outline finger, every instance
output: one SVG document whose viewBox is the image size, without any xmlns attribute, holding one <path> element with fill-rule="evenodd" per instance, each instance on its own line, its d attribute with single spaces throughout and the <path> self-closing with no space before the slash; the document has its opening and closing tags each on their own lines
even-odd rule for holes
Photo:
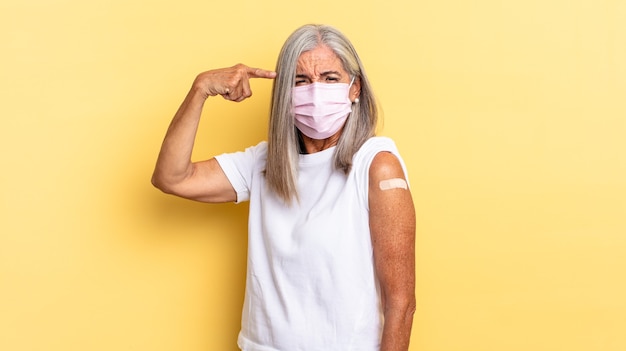
<svg viewBox="0 0 626 351">
<path fill-rule="evenodd" d="M 222 97 L 226 100 L 235 102 L 239 102 L 246 98 L 245 97 L 239 96 L 236 97 L 231 94 L 232 95 L 222 95 Z"/>
<path fill-rule="evenodd" d="M 259 68 L 247 67 L 247 74 L 252 78 L 260 78 L 273 79 L 275 78 L 277 74 L 276 72 L 262 69 Z"/>
<path fill-rule="evenodd" d="M 247 98 L 248 97 L 244 95 L 236 92 L 231 92 L 230 94 L 226 94 L 220 95 L 226 100 L 236 102 L 240 102 Z"/>
<path fill-rule="evenodd" d="M 223 94 L 219 94 L 226 100 L 236 102 L 240 102 L 247 98 L 252 94 L 250 93 L 246 93 L 245 88 L 241 85 L 237 85 L 239 86 L 236 86 L 231 89 L 227 89 L 228 93 Z"/>
<path fill-rule="evenodd" d="M 250 86 L 250 83 L 248 79 L 245 79 L 241 81 L 240 90 L 240 94 L 245 98 L 251 97 L 252 93 Z"/>
</svg>

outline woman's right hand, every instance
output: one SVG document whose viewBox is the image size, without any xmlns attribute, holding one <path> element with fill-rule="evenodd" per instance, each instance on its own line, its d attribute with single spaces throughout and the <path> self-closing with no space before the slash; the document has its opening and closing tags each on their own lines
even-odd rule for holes
<svg viewBox="0 0 626 351">
<path fill-rule="evenodd" d="M 221 95 L 224 99 L 237 102 L 242 101 L 252 95 L 249 82 L 250 78 L 257 78 L 274 79 L 276 76 L 276 72 L 250 67 L 240 64 L 231 67 L 212 70 L 199 74 L 194 81 L 194 87 L 205 99 L 211 96 Z"/>
</svg>

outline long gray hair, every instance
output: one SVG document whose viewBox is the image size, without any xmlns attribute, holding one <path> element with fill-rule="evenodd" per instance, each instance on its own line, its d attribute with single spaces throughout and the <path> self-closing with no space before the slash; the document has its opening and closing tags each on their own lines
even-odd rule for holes
<svg viewBox="0 0 626 351">
<path fill-rule="evenodd" d="M 374 136 L 378 117 L 378 110 L 371 87 L 357 53 L 350 41 L 338 30 L 330 26 L 309 24 L 299 28 L 288 37 L 280 52 L 276 67 L 277 76 L 273 84 L 272 101 L 269 125 L 267 164 L 265 172 L 266 180 L 270 188 L 289 205 L 294 198 L 298 198 L 296 183 L 299 152 L 301 152 L 298 133 L 294 123 L 294 117 L 292 109 L 292 90 L 295 84 L 297 61 L 301 54 L 322 45 L 328 46 L 340 59 L 345 70 L 356 80 L 360 80 L 361 88 L 358 102 L 352 104 L 352 111 L 345 124 L 334 154 L 334 166 L 348 175 L 351 168 L 353 156 L 367 139 Z"/>
</svg>

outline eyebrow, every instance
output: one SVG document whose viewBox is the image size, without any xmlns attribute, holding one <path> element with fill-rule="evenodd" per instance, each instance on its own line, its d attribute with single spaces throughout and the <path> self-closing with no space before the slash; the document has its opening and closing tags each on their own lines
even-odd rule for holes
<svg viewBox="0 0 626 351">
<path fill-rule="evenodd" d="M 340 72 L 336 71 L 326 71 L 322 73 L 319 75 L 322 76 L 334 75 L 333 74 L 341 76 Z M 309 78 L 309 76 L 305 74 L 296 74 L 295 78 Z"/>
</svg>

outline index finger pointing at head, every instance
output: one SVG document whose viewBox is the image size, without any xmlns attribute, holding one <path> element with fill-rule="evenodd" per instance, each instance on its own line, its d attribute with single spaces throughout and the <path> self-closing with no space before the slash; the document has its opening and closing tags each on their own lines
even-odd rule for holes
<svg viewBox="0 0 626 351">
<path fill-rule="evenodd" d="M 272 79 L 276 77 L 276 72 L 257 68 L 248 67 L 248 75 L 253 78 L 263 78 Z"/>
</svg>

